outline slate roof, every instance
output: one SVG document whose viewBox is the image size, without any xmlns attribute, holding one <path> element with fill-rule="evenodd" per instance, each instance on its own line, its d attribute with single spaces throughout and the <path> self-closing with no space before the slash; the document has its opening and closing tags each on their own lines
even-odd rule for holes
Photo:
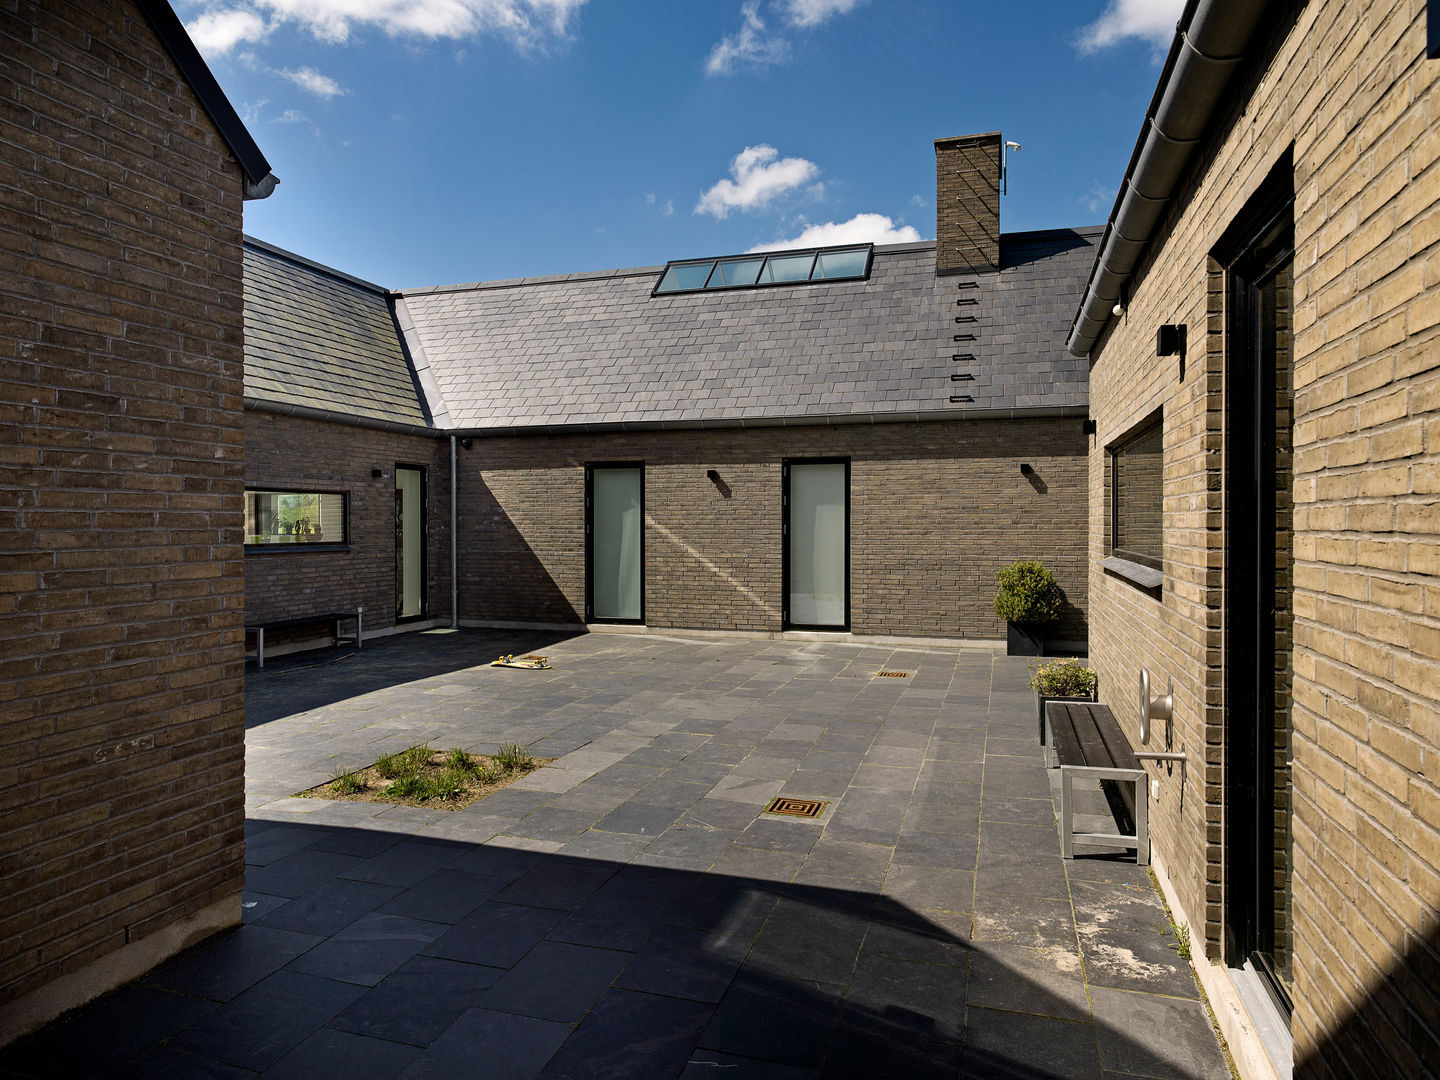
<svg viewBox="0 0 1440 1080">
<path fill-rule="evenodd" d="M 412 370 L 403 351 L 386 292 L 378 286 L 345 275 L 247 237 L 244 247 L 245 396 L 281 406 L 292 406 L 384 422 L 425 426 L 428 421 Z"/>
<path fill-rule="evenodd" d="M 408 290 L 398 294 L 397 315 L 445 426 L 474 431 L 585 426 L 804 423 L 897 419 L 954 414 L 997 415 L 1066 408 L 1083 412 L 1087 402 L 1088 364 L 1065 350 L 1065 336 L 1094 255 L 1099 228 L 1004 235 L 999 273 L 936 276 L 933 243 L 876 248 L 870 280 L 651 297 L 662 267 Z M 974 341 L 955 342 L 955 334 L 974 334 Z"/>
</svg>

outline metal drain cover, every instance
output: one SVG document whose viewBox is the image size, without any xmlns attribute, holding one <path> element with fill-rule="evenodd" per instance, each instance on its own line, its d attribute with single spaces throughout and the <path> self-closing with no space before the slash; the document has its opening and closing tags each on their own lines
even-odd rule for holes
<svg viewBox="0 0 1440 1080">
<path fill-rule="evenodd" d="M 806 799 L 778 796 L 772 800 L 765 812 L 775 814 L 811 818 L 819 816 L 827 804 L 825 800 Z"/>
<path fill-rule="evenodd" d="M 877 677 L 889 677 L 904 678 L 910 676 L 910 672 L 882 670 L 875 673 Z"/>
</svg>

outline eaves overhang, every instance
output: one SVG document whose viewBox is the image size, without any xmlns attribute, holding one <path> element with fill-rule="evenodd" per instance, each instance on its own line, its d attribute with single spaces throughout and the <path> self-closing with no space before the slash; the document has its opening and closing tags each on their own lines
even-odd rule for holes
<svg viewBox="0 0 1440 1080">
<path fill-rule="evenodd" d="M 247 201 L 267 198 L 279 182 L 272 172 L 270 165 L 229 101 L 167 0 L 137 0 L 138 5 L 240 164 L 244 179 L 243 195 Z"/>
<path fill-rule="evenodd" d="M 1087 357 L 1118 303 L 1122 303 L 1125 287 L 1179 186 L 1192 153 L 1206 135 L 1235 70 L 1245 58 L 1270 5 L 1270 0 L 1188 0 L 1100 243 L 1099 251 L 1066 343 L 1072 356 Z"/>
</svg>

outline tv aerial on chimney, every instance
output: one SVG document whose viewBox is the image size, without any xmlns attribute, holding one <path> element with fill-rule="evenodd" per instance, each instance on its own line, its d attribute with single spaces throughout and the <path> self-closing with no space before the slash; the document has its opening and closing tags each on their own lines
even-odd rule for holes
<svg viewBox="0 0 1440 1080">
<path fill-rule="evenodd" d="M 1004 144 L 1004 153 L 1002 163 L 1002 194 L 1008 194 L 1008 152 L 1012 151 L 1019 152 L 1023 150 L 1022 146 L 1018 142 L 1011 140 L 1007 140 Z"/>
</svg>

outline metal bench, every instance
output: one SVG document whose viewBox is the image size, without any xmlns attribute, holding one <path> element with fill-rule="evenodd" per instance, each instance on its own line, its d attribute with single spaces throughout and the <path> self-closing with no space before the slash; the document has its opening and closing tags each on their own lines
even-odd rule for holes
<svg viewBox="0 0 1440 1080">
<path fill-rule="evenodd" d="M 1059 767 L 1061 774 L 1061 841 L 1063 858 L 1072 859 L 1074 840 L 1101 842 L 1134 848 L 1138 865 L 1149 865 L 1147 775 L 1110 709 L 1099 703 L 1050 701 L 1046 709 L 1050 766 Z M 1129 807 L 1134 821 L 1135 833 L 1075 833 L 1073 821 L 1073 783 L 1077 778 L 1114 781 L 1125 795 L 1128 787 L 1133 793 L 1133 805 Z"/>
<path fill-rule="evenodd" d="M 331 623 L 333 630 L 333 645 L 338 646 L 343 639 L 349 641 L 358 649 L 362 644 L 363 608 L 351 611 L 328 612 L 245 625 L 245 632 L 256 635 L 256 659 L 259 669 L 265 666 L 265 637 L 267 630 L 282 629 L 325 622 Z M 349 620 L 354 620 L 354 635 L 342 635 L 341 623 Z"/>
</svg>

